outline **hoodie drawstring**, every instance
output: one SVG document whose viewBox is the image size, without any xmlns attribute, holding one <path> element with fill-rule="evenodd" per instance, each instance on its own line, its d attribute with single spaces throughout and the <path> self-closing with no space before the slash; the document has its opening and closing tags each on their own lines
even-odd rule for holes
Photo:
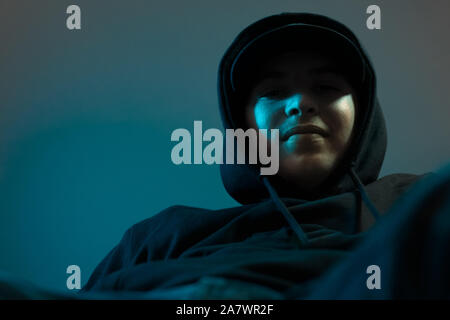
<svg viewBox="0 0 450 320">
<path fill-rule="evenodd" d="M 369 198 L 365 189 L 364 186 L 356 173 L 354 169 L 355 165 L 354 161 L 351 166 L 350 172 L 350 176 L 352 179 L 354 184 L 358 189 L 363 201 L 366 205 L 376 220 L 378 220 L 380 216 L 379 212 Z"/>
<path fill-rule="evenodd" d="M 306 245 L 308 243 L 308 239 L 305 233 L 301 227 L 285 205 L 279 197 L 276 191 L 272 186 L 266 176 L 262 176 L 263 182 L 269 193 L 271 198 L 277 207 L 279 211 L 283 214 L 285 218 L 297 236 L 302 246 Z"/>
<path fill-rule="evenodd" d="M 275 204 L 278 209 L 283 215 L 293 230 L 299 240 L 301 245 L 304 246 L 308 244 L 308 239 L 306 234 L 280 198 L 275 189 L 270 183 L 266 176 L 260 176 L 272 200 Z M 354 169 L 356 163 L 352 163 L 350 171 L 350 176 L 355 186 L 358 190 L 361 196 L 362 200 L 366 205 L 376 220 L 381 216 L 379 212 L 369 198 L 364 186 L 356 173 Z"/>
</svg>

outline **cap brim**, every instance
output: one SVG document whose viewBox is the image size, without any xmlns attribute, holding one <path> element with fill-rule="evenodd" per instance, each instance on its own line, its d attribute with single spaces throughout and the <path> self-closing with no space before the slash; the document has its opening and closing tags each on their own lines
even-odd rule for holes
<svg viewBox="0 0 450 320">
<path fill-rule="evenodd" d="M 264 33 L 253 39 L 242 48 L 233 62 L 231 69 L 231 81 L 232 89 L 236 91 L 249 81 L 255 69 L 262 63 L 270 58 L 288 51 L 305 50 L 323 50 L 351 73 L 353 80 L 362 83 L 365 77 L 363 59 L 360 52 L 354 44 L 348 38 L 334 30 L 319 26 L 299 23 L 295 23 L 276 28 Z"/>
</svg>

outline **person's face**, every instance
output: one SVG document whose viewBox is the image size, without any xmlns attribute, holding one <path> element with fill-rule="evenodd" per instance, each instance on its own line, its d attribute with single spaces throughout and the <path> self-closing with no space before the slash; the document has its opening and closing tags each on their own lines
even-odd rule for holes
<svg viewBox="0 0 450 320">
<path fill-rule="evenodd" d="M 252 88 L 246 108 L 246 119 L 248 127 L 258 129 L 279 129 L 280 139 L 279 147 L 280 165 L 278 175 L 291 186 L 301 190 L 313 190 L 325 180 L 335 167 L 348 146 L 351 138 L 355 119 L 355 91 L 342 73 L 338 71 L 338 66 L 331 58 L 312 52 L 289 52 L 271 59 L 261 66 L 259 79 Z"/>
</svg>

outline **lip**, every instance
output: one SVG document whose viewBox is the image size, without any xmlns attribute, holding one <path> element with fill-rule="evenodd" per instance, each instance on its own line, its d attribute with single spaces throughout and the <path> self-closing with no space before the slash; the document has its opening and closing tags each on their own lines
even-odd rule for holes
<svg viewBox="0 0 450 320">
<path fill-rule="evenodd" d="M 289 129 L 282 134 L 281 140 L 285 141 L 286 140 L 291 136 L 297 134 L 318 134 L 324 137 L 328 136 L 328 133 L 323 129 L 317 126 L 309 124 L 305 124 L 307 125 L 301 125 L 295 126 Z"/>
</svg>

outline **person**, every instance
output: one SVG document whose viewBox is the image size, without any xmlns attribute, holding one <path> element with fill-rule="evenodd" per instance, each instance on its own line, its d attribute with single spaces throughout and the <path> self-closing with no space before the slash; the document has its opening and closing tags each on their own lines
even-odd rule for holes
<svg viewBox="0 0 450 320">
<path fill-rule="evenodd" d="M 440 282 L 434 270 L 445 270 L 448 262 L 443 253 L 448 249 L 449 173 L 424 175 L 394 174 L 379 178 L 387 143 L 385 121 L 376 94 L 376 78 L 373 66 L 355 35 L 343 24 L 324 16 L 307 13 L 281 13 L 258 20 L 243 30 L 235 39 L 225 53 L 220 63 L 218 75 L 219 108 L 225 128 L 280 129 L 279 170 L 275 176 L 261 176 L 258 169 L 262 164 L 221 164 L 221 175 L 226 191 L 242 205 L 220 210 L 212 210 L 176 205 L 128 228 L 119 244 L 100 262 L 80 294 L 96 292 L 135 292 L 154 299 L 249 299 L 370 298 L 424 297 L 448 295 L 448 282 Z M 382 269 L 381 287 L 371 291 L 366 284 L 368 267 L 374 265 Z"/>
</svg>

